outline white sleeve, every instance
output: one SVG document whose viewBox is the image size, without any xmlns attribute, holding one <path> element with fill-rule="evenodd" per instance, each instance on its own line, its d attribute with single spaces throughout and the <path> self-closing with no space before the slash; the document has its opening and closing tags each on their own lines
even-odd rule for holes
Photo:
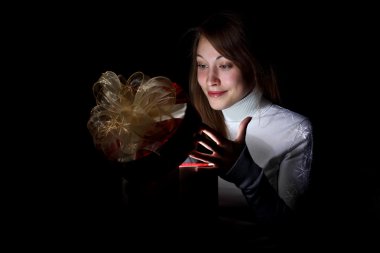
<svg viewBox="0 0 380 253">
<path fill-rule="evenodd" d="M 310 176 L 312 156 L 313 145 L 312 128 L 309 120 L 304 120 L 299 125 L 297 129 L 297 134 L 293 142 L 285 156 L 280 165 L 278 183 L 278 192 L 281 198 L 285 201 L 287 205 L 293 209 L 296 209 L 298 203 L 297 202 L 300 198 L 307 190 L 310 184 Z"/>
</svg>

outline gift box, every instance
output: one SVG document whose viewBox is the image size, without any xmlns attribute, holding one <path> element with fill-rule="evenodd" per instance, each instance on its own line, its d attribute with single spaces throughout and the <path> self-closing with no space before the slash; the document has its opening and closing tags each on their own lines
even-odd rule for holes
<svg viewBox="0 0 380 253">
<path fill-rule="evenodd" d="M 102 74 L 93 87 L 96 105 L 91 111 L 88 127 L 96 147 L 109 163 L 108 169 L 116 172 L 121 176 L 122 202 L 126 209 L 122 212 L 127 214 L 128 229 L 147 227 L 154 235 L 156 230 L 164 226 L 167 231 L 177 231 L 202 225 L 203 228 L 215 222 L 217 201 L 217 175 L 215 170 L 199 170 L 184 163 L 189 154 L 195 147 L 195 135 L 199 133 L 202 123 L 200 116 L 190 102 L 181 87 L 166 77 L 157 77 L 151 78 L 140 72 L 135 73 L 127 79 L 110 71 Z"/>
</svg>

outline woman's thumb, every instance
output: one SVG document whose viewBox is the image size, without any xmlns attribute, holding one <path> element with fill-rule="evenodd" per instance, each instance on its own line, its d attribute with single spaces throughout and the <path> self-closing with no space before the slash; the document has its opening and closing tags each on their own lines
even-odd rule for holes
<svg viewBox="0 0 380 253">
<path fill-rule="evenodd" d="M 243 120 L 242 120 L 239 126 L 239 129 L 235 141 L 240 143 L 244 142 L 245 138 L 246 132 L 247 127 L 252 118 L 253 117 L 247 117 Z"/>
</svg>

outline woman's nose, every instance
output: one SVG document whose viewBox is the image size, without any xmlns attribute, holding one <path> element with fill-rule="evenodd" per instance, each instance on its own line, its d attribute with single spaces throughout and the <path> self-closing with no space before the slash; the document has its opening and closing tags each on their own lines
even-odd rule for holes
<svg viewBox="0 0 380 253">
<path fill-rule="evenodd" d="M 210 87 L 211 86 L 219 85 L 220 83 L 220 81 L 217 70 L 216 71 L 213 67 L 213 69 L 210 69 L 209 74 L 208 72 L 207 83 Z"/>
</svg>

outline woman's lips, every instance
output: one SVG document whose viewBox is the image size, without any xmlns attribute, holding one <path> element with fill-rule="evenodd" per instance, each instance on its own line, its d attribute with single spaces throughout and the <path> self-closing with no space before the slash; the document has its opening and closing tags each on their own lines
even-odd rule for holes
<svg viewBox="0 0 380 253">
<path fill-rule="evenodd" d="M 223 95 L 226 91 L 208 91 L 208 96 L 211 97 L 219 97 Z"/>
</svg>

